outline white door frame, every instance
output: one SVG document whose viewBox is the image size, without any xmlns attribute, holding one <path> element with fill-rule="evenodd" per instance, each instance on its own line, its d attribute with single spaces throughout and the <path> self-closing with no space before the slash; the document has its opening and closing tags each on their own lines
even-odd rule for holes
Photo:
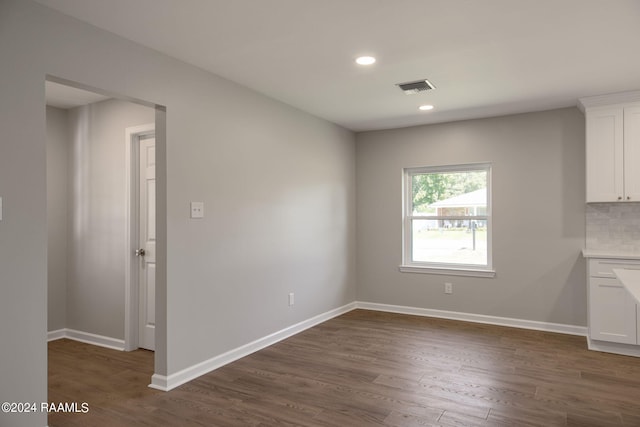
<svg viewBox="0 0 640 427">
<path fill-rule="evenodd" d="M 126 204 L 125 219 L 126 223 L 125 232 L 125 340 L 124 347 L 125 351 L 131 351 L 138 348 L 139 336 L 139 263 L 134 261 L 135 252 L 139 244 L 139 235 L 138 231 L 139 217 L 139 140 L 155 133 L 155 122 L 143 125 L 125 128 L 125 184 Z"/>
</svg>

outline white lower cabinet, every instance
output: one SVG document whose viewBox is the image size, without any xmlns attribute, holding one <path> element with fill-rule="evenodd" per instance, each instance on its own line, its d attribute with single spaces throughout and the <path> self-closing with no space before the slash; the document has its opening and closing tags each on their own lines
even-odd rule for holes
<svg viewBox="0 0 640 427">
<path fill-rule="evenodd" d="M 640 321 L 639 314 L 640 310 L 631 296 L 615 276 L 612 269 L 640 269 L 640 261 L 632 260 L 600 259 L 589 259 L 588 329 L 590 339 L 615 343 L 636 345 L 640 343 Z"/>
<path fill-rule="evenodd" d="M 590 281 L 590 314 L 589 331 L 591 339 L 628 344 L 637 344 L 637 333 L 636 304 L 625 289 L 617 279 L 592 277 Z"/>
</svg>

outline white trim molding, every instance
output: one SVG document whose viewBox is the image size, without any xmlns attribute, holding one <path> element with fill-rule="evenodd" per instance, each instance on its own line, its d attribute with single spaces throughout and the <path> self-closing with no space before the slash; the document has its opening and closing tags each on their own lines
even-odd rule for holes
<svg viewBox="0 0 640 427">
<path fill-rule="evenodd" d="M 576 106 L 584 113 L 586 109 L 607 106 L 613 104 L 640 102 L 640 93 L 639 89 L 634 91 L 621 92 L 610 94 L 599 95 L 580 98 Z"/>
<path fill-rule="evenodd" d="M 89 344 L 103 347 L 121 351 L 124 351 L 124 340 L 85 332 L 66 328 L 47 332 L 47 340 L 50 341 L 56 340 L 64 338 Z"/>
<path fill-rule="evenodd" d="M 152 382 L 148 387 L 164 391 L 168 391 L 216 369 L 292 336 L 312 327 L 353 310 L 357 308 L 355 302 L 337 308 L 288 327 L 249 343 L 212 358 L 191 366 L 175 373 L 167 376 L 155 374 L 152 377 Z"/>
<path fill-rule="evenodd" d="M 356 308 L 370 310 L 396 313 L 464 321 L 476 323 L 487 324 L 517 328 L 534 330 L 572 335 L 583 336 L 587 336 L 587 328 L 583 326 L 570 325 L 528 320 L 485 315 L 469 313 L 457 312 L 432 309 L 365 302 L 356 302 Z"/>
<path fill-rule="evenodd" d="M 640 357 L 640 350 L 639 346 L 635 345 L 601 341 L 597 340 L 593 340 L 589 337 L 587 337 L 588 349 L 590 350 L 609 353 L 636 357 Z"/>
<path fill-rule="evenodd" d="M 62 328 L 64 329 L 60 329 L 52 331 L 48 331 L 47 334 L 47 342 L 52 341 L 64 338 L 66 337 L 66 329 Z"/>
<path fill-rule="evenodd" d="M 398 267 L 400 272 L 409 273 L 434 274 L 456 276 L 478 277 L 485 278 L 492 278 L 496 276 L 495 270 L 474 269 L 468 268 L 461 269 L 442 267 L 443 268 L 409 265 L 401 265 Z"/>
</svg>

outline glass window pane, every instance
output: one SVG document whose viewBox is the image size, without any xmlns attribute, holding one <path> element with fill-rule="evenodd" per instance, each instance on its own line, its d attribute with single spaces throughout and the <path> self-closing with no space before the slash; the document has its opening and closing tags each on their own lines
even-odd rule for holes
<svg viewBox="0 0 640 427">
<path fill-rule="evenodd" d="M 414 219 L 412 223 L 412 262 L 421 262 L 478 265 L 487 265 L 487 232 L 486 221 L 462 220 L 430 220 Z"/>
<path fill-rule="evenodd" d="M 412 193 L 412 214 L 427 214 L 445 216 L 460 216 L 479 215 L 486 213 L 487 199 L 487 170 L 479 171 L 457 172 L 427 173 L 420 173 L 411 175 Z"/>
</svg>

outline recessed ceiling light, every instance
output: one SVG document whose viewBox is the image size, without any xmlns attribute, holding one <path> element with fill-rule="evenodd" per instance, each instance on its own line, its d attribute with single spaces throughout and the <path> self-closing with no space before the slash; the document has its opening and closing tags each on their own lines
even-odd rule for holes
<svg viewBox="0 0 640 427">
<path fill-rule="evenodd" d="M 362 65 L 371 65 L 375 63 L 376 61 L 376 59 L 374 57 L 370 56 L 362 56 L 360 57 L 359 57 L 355 60 L 357 64 Z"/>
<path fill-rule="evenodd" d="M 423 105 L 419 107 L 419 110 L 424 111 L 428 111 L 433 109 L 435 107 L 432 105 Z"/>
</svg>

